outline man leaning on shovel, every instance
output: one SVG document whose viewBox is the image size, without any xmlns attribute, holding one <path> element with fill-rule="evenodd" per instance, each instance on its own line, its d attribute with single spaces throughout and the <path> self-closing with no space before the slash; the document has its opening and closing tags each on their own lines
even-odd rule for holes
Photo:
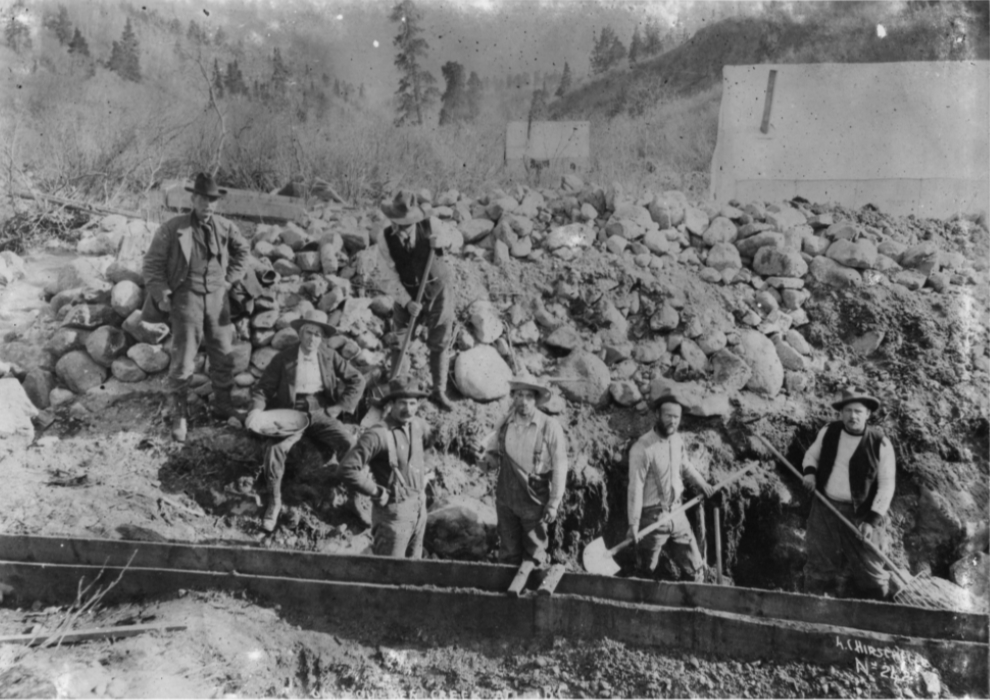
<svg viewBox="0 0 990 700">
<path fill-rule="evenodd" d="M 641 538 L 639 532 L 679 506 L 684 488 L 683 479 L 688 478 L 707 499 L 714 492 L 689 461 L 682 436 L 678 431 L 683 408 L 675 395 L 667 392 L 656 400 L 653 407 L 658 413 L 655 427 L 636 441 L 630 451 L 627 507 L 629 522 L 629 535 L 637 545 L 636 557 L 638 574 L 651 578 L 658 564 L 661 551 L 667 546 L 673 560 L 690 580 L 702 582 L 704 578 L 703 561 L 691 527 L 684 512 L 674 513 L 667 523 Z"/>
<path fill-rule="evenodd" d="M 450 411 L 453 407 L 445 395 L 455 317 L 455 303 L 453 291 L 453 274 L 442 258 L 442 249 L 425 213 L 417 204 L 416 195 L 410 191 L 399 191 L 391 202 L 381 204 L 381 210 L 393 223 L 383 231 L 384 244 L 395 265 L 400 281 L 412 300 L 404 304 L 396 301 L 393 310 L 393 328 L 394 340 L 390 358 L 393 377 L 402 372 L 396 367 L 401 361 L 403 339 L 418 318 L 426 326 L 430 369 L 433 385 L 429 398 L 442 410 Z M 421 303 L 416 301 L 420 285 L 426 276 L 426 284 Z"/>
<path fill-rule="evenodd" d="M 537 565 L 544 564 L 548 543 L 548 525 L 556 520 L 565 489 L 568 466 L 566 439 L 562 428 L 557 420 L 539 410 L 536 405 L 550 397 L 549 389 L 529 375 L 519 375 L 509 382 L 513 403 L 510 414 L 497 424 L 494 436 L 483 449 L 485 460 L 498 465 L 496 493 L 497 528 L 500 540 L 498 562 L 519 565 L 527 561 Z"/>
<path fill-rule="evenodd" d="M 884 538 L 883 523 L 895 491 L 895 457 L 892 443 L 878 429 L 867 425 L 870 416 L 880 408 L 880 401 L 861 389 L 849 386 L 841 390 L 832 405 L 840 414 L 840 418 L 822 428 L 803 459 L 804 486 L 809 493 L 819 490 L 859 531 L 859 535 L 881 548 Z M 890 575 L 881 557 L 860 542 L 856 535 L 815 498 L 812 504 L 806 531 L 807 562 L 804 569 L 806 592 L 818 595 L 838 592 L 844 585 L 844 563 L 850 563 L 852 578 L 862 596 L 884 599 L 888 596 Z"/>
<path fill-rule="evenodd" d="M 160 226 L 154 235 L 143 262 L 143 276 L 146 282 L 147 296 L 142 312 L 142 321 L 159 324 L 170 317 L 172 338 L 172 356 L 168 386 L 170 401 L 172 439 L 184 442 L 187 434 L 187 396 L 195 358 L 201 342 L 205 340 L 214 395 L 213 413 L 224 418 L 239 415 L 231 401 L 234 362 L 232 352 L 234 329 L 230 316 L 228 290 L 243 274 L 250 249 L 235 225 L 226 219 L 214 214 L 216 203 L 226 190 L 219 188 L 211 175 L 201 173 L 196 176 L 193 187 L 184 188 L 192 194 L 192 212 L 174 217 Z"/>
</svg>

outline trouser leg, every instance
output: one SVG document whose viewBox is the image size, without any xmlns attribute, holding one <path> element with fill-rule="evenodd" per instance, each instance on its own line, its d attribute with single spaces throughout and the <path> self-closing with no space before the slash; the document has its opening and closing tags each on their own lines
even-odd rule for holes
<svg viewBox="0 0 990 700">
<path fill-rule="evenodd" d="M 521 527 L 523 532 L 522 543 L 526 559 L 531 560 L 538 566 L 545 564 L 548 544 L 548 533 L 546 524 L 542 522 L 542 516 L 543 508 L 533 503 L 531 507 L 527 507 L 519 513 Z"/>
<path fill-rule="evenodd" d="M 328 415 L 323 409 L 310 414 L 311 423 L 306 430 L 306 435 L 311 437 L 318 442 L 333 449 L 335 456 L 339 460 L 353 447 L 355 440 L 350 430 L 340 421 L 336 418 Z"/>
<path fill-rule="evenodd" d="M 291 449 L 302 437 L 304 431 L 299 431 L 287 437 L 271 443 L 266 449 L 262 470 L 266 483 L 266 490 L 273 500 L 281 501 L 281 486 L 284 475 L 287 456 Z"/>
<path fill-rule="evenodd" d="M 850 563 L 852 571 L 852 578 L 861 595 L 870 598 L 885 599 L 890 591 L 890 573 L 880 556 L 868 548 L 847 527 L 843 526 L 841 533 L 844 551 Z M 887 532 L 884 526 L 874 528 L 868 540 L 881 551 L 887 547 Z M 861 519 L 849 519 L 858 526 Z"/>
<path fill-rule="evenodd" d="M 842 540 L 838 528 L 844 527 L 816 497 L 812 504 L 806 531 L 806 541 L 807 561 L 804 568 L 805 592 L 818 595 L 835 592 L 841 583 L 844 565 Z"/>
<path fill-rule="evenodd" d="M 171 360 L 169 371 L 169 390 L 173 392 L 185 390 L 193 373 L 195 357 L 203 336 L 205 305 L 204 296 L 193 292 L 181 290 L 173 294 L 171 317 L 172 347 Z"/>
<path fill-rule="evenodd" d="M 417 499 L 419 505 L 416 520 L 412 527 L 412 536 L 406 552 L 407 557 L 413 559 L 421 559 L 423 554 L 423 550 L 427 520 L 426 499 L 422 497 Z"/>
<path fill-rule="evenodd" d="M 661 552 L 669 537 L 670 525 L 666 524 L 643 537 L 636 549 L 636 568 L 642 574 L 651 576 L 656 569 Z M 664 511 L 658 506 L 651 506 L 643 509 L 639 527 L 640 531 L 656 522 Z"/>
<path fill-rule="evenodd" d="M 669 549 L 671 558 L 690 580 L 703 583 L 704 575 L 703 563 L 693 531 L 684 512 L 673 515 L 671 522 L 671 532 L 666 545 Z"/>
<path fill-rule="evenodd" d="M 420 514 L 425 505 L 422 501 L 422 497 L 414 497 L 398 503 L 391 503 L 383 507 L 376 503 L 373 507 L 372 518 L 373 553 L 378 556 L 405 557 L 410 550 L 410 545 L 415 545 L 414 540 L 417 535 L 420 522 Z M 419 543 L 419 554 L 422 554 L 422 539 Z M 425 517 L 421 526 L 425 529 Z"/>
<path fill-rule="evenodd" d="M 233 383 L 233 337 L 234 327 L 231 322 L 228 297 L 225 290 L 219 289 L 202 296 L 204 307 L 203 331 L 210 368 L 210 377 L 214 390 L 229 390 Z"/>
<path fill-rule="evenodd" d="M 521 564 L 523 556 L 523 532 L 522 521 L 508 505 L 496 503 L 497 529 L 499 537 L 499 547 L 498 562 L 507 564 L 516 565 Z"/>
</svg>

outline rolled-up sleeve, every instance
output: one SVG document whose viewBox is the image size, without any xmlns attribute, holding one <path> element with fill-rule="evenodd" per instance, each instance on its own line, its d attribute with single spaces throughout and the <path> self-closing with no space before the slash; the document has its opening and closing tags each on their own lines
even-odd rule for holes
<svg viewBox="0 0 990 700">
<path fill-rule="evenodd" d="M 885 516 L 888 510 L 895 492 L 896 468 L 894 449 L 889 438 L 884 437 L 881 444 L 878 469 L 878 477 L 877 492 L 870 510 L 881 517 Z"/>
<path fill-rule="evenodd" d="M 644 445 L 638 440 L 631 448 L 629 456 L 629 480 L 627 496 L 627 512 L 630 526 L 637 529 L 640 521 L 643 503 L 643 495 L 646 471 L 646 453 Z"/>
<path fill-rule="evenodd" d="M 566 438 L 559 422 L 552 418 L 548 418 L 547 435 L 546 440 L 549 453 L 552 473 L 551 480 L 551 493 L 548 505 L 554 508 L 559 507 L 565 493 L 568 465 Z"/>
<path fill-rule="evenodd" d="M 806 452 L 802 464 L 802 470 L 804 475 L 815 474 L 817 470 L 821 453 L 823 439 L 828 426 L 821 428 L 814 442 Z"/>
<path fill-rule="evenodd" d="M 355 446 L 345 455 L 340 464 L 341 477 L 347 487 L 360 493 L 370 496 L 376 496 L 378 492 L 378 486 L 373 477 L 369 465 L 371 460 L 387 448 L 384 444 L 377 430 L 366 430 L 359 438 Z"/>
</svg>

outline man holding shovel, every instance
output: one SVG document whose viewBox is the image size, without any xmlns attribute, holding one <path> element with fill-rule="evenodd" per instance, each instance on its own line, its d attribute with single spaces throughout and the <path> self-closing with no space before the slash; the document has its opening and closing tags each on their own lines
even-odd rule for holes
<svg viewBox="0 0 990 700">
<path fill-rule="evenodd" d="M 809 494 L 817 490 L 825 496 L 840 513 L 856 527 L 862 537 L 880 548 L 883 538 L 882 525 L 895 491 L 895 456 L 891 442 L 876 428 L 867 425 L 869 418 L 881 406 L 878 400 L 861 389 L 849 386 L 841 390 L 832 405 L 840 414 L 840 419 L 823 427 L 803 460 L 804 485 Z M 807 527 L 806 542 L 808 558 L 804 570 L 806 592 L 819 595 L 842 588 L 846 559 L 851 565 L 851 575 L 861 595 L 882 599 L 888 596 L 890 575 L 881 557 L 860 542 L 859 538 L 816 498 L 812 504 Z"/>
<path fill-rule="evenodd" d="M 500 540 L 499 559 L 501 563 L 520 565 L 526 561 L 538 566 L 544 563 L 548 542 L 547 526 L 555 520 L 565 491 L 568 466 L 565 434 L 558 421 L 539 410 L 536 405 L 549 397 L 550 390 L 529 375 L 520 375 L 509 381 L 513 402 L 511 413 L 500 422 L 484 451 L 486 461 L 497 464 L 499 469 L 496 490 L 497 526 Z"/>
<path fill-rule="evenodd" d="M 402 359 L 403 342 L 412 325 L 421 319 L 427 330 L 427 343 L 430 353 L 429 361 L 433 387 L 429 397 L 441 410 L 450 411 L 453 407 L 445 395 L 455 314 L 453 287 L 453 274 L 442 258 L 442 249 L 425 213 L 417 204 L 416 195 L 410 191 L 399 191 L 391 201 L 381 204 L 381 210 L 393 223 L 383 231 L 384 244 L 394 264 L 400 280 L 411 300 L 403 305 L 396 300 L 393 310 L 394 343 L 391 354 L 392 377 L 402 372 L 398 367 Z M 426 281 L 421 302 L 417 301 L 420 285 Z"/>
<path fill-rule="evenodd" d="M 658 564 L 661 551 L 669 544 L 670 556 L 691 581 L 702 582 L 704 577 L 703 562 L 692 530 L 684 512 L 673 513 L 668 522 L 640 539 L 640 532 L 680 505 L 683 489 L 683 479 L 688 478 L 707 499 L 712 495 L 713 489 L 689 462 L 683 439 L 678 432 L 683 408 L 675 395 L 668 393 L 657 398 L 653 408 L 658 412 L 658 419 L 654 428 L 637 440 L 631 449 L 629 457 L 629 478 L 627 504 L 630 536 L 637 545 L 637 571 L 646 577 L 651 577 Z"/>
</svg>

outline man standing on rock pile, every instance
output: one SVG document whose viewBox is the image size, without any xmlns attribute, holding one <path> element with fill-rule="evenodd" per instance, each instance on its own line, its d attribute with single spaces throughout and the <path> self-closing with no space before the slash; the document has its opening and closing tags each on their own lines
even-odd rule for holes
<svg viewBox="0 0 990 700">
<path fill-rule="evenodd" d="M 860 536 L 881 548 L 885 539 L 882 525 L 895 491 L 895 457 L 892 443 L 878 429 L 867 425 L 870 416 L 880 408 L 880 401 L 861 389 L 850 386 L 841 390 L 832 405 L 840 414 L 840 419 L 823 427 L 803 460 L 804 486 L 810 494 L 817 490 L 830 500 L 837 510 L 858 528 Z M 851 575 L 860 596 L 883 599 L 889 595 L 889 574 L 881 558 L 861 543 L 858 537 L 818 500 L 814 498 L 807 525 L 806 542 L 808 559 L 804 569 L 806 592 L 817 595 L 842 593 L 846 582 L 845 563 L 851 564 Z"/>
<path fill-rule="evenodd" d="M 252 392 L 253 406 L 245 421 L 245 426 L 252 431 L 264 408 L 287 408 L 305 412 L 309 417 L 309 426 L 269 445 L 266 450 L 262 468 L 266 481 L 268 500 L 261 527 L 268 533 L 275 529 L 281 509 L 281 486 L 288 452 L 305 434 L 332 448 L 339 460 L 349 451 L 354 442 L 351 433 L 338 418 L 355 411 L 364 389 L 364 378 L 351 364 L 322 341 L 334 332 L 324 311 L 310 310 L 290 324 L 299 334 L 300 342 L 284 349 L 272 359 Z"/>
<path fill-rule="evenodd" d="M 638 533 L 681 505 L 684 478 L 688 478 L 706 498 L 712 495 L 713 489 L 690 463 L 682 436 L 678 431 L 682 414 L 682 407 L 676 395 L 666 393 L 657 399 L 653 407 L 658 413 L 658 420 L 654 428 L 636 441 L 630 450 L 627 507 L 629 522 L 629 535 L 636 544 L 636 568 L 640 575 L 651 579 L 658 564 L 661 551 L 669 544 L 671 558 L 691 581 L 704 582 L 704 565 L 695 537 L 685 513 L 677 513 L 657 529 L 643 537 Z"/>
<path fill-rule="evenodd" d="M 143 274 L 146 284 L 147 297 L 142 313 L 142 321 L 158 324 L 171 318 L 172 357 L 169 379 L 171 406 L 171 432 L 173 440 L 185 442 L 187 431 L 187 396 L 195 358 L 201 342 L 205 339 L 215 400 L 213 406 L 214 415 L 225 418 L 238 415 L 230 399 L 233 380 L 233 363 L 232 348 L 234 328 L 231 322 L 227 291 L 243 274 L 249 253 L 249 247 L 233 222 L 214 214 L 216 203 L 227 191 L 219 188 L 211 175 L 200 173 L 195 178 L 193 188 L 184 188 L 192 194 L 192 211 L 172 218 L 156 231 L 143 261 Z"/>
<path fill-rule="evenodd" d="M 444 411 L 452 410 L 452 405 L 445 395 L 455 315 L 455 301 L 452 287 L 454 276 L 442 257 L 442 250 L 438 244 L 437 232 L 431 231 L 430 221 L 417 203 L 416 195 L 410 191 L 399 191 L 391 202 L 382 203 L 381 210 L 393 223 L 383 231 L 384 242 L 403 286 L 411 298 L 405 305 L 396 301 L 393 310 L 393 342 L 390 367 L 394 370 L 400 361 L 402 342 L 410 326 L 422 315 L 427 331 L 430 369 L 433 385 L 429 398 Z M 427 279 L 421 304 L 416 299 L 424 275 Z M 435 256 L 427 270 L 431 250 L 435 250 Z"/>
<path fill-rule="evenodd" d="M 511 412 L 496 427 L 494 436 L 484 448 L 483 459 L 498 466 L 496 493 L 497 527 L 500 541 L 499 562 L 519 566 L 526 560 L 538 566 L 544 564 L 548 543 L 548 525 L 556 520 L 565 490 L 568 467 L 566 438 L 558 421 L 539 410 L 536 405 L 550 397 L 549 389 L 530 376 L 520 375 L 509 382 L 513 403 Z"/>
<path fill-rule="evenodd" d="M 341 476 L 349 488 L 373 498 L 372 521 L 373 553 L 380 556 L 422 558 L 427 516 L 425 487 L 428 480 L 424 445 L 432 436 L 432 430 L 425 420 L 417 416 L 420 399 L 428 396 L 420 387 L 418 382 L 407 376 L 401 376 L 389 382 L 387 395 L 382 400 L 387 413 L 381 423 L 366 429 L 341 462 Z"/>
</svg>

